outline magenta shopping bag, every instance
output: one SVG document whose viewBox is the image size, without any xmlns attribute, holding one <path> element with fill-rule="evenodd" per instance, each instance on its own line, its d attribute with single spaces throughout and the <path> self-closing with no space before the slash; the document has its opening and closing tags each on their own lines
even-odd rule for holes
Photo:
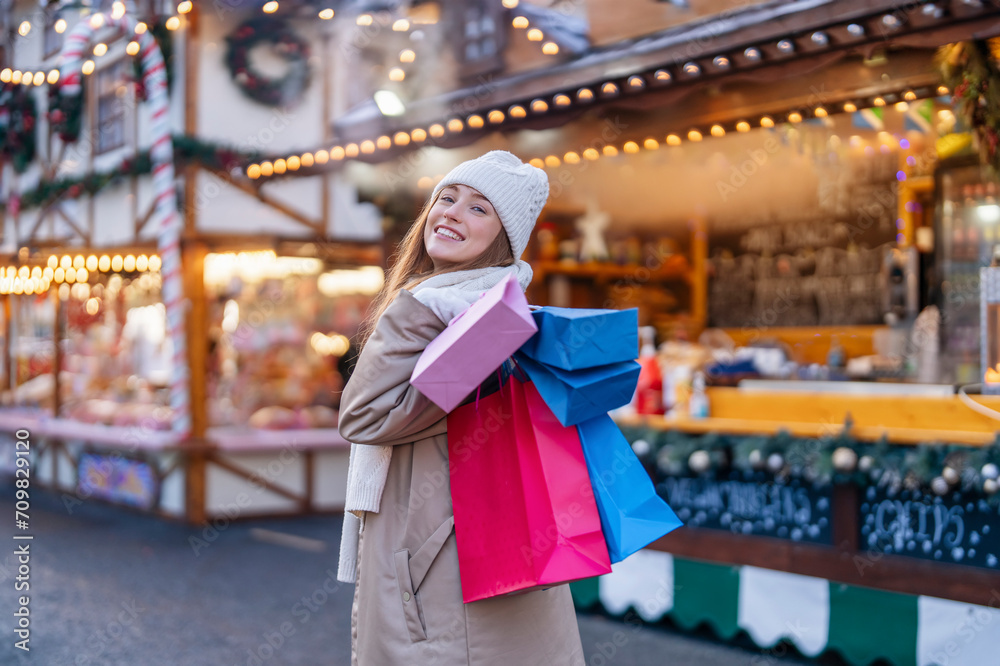
<svg viewBox="0 0 1000 666">
<path fill-rule="evenodd" d="M 455 409 L 447 418 L 450 480 L 463 602 L 472 601 L 567 582 L 610 572 L 610 558 L 577 429 L 561 425 L 533 386 L 511 377 L 501 392 L 494 393 Z"/>
<path fill-rule="evenodd" d="M 411 384 L 443 410 L 450 412 L 466 398 L 537 330 L 525 297 L 512 273 L 503 281 L 486 292 L 461 315 L 451 322 L 426 348 L 418 360 L 411 377 Z"/>
</svg>

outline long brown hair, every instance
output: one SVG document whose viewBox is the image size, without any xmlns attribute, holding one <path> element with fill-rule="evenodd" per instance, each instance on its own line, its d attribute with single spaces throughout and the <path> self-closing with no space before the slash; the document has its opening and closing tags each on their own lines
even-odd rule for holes
<svg viewBox="0 0 1000 666">
<path fill-rule="evenodd" d="M 435 271 L 432 258 L 428 255 L 424 242 L 424 233 L 430 211 L 440 195 L 439 193 L 427 202 L 400 243 L 396 252 L 390 260 L 392 263 L 383 286 L 370 305 L 368 315 L 358 331 L 358 347 L 363 347 L 381 315 L 402 289 L 411 289 L 432 276 L 455 271 L 512 265 L 515 261 L 508 236 L 502 226 L 494 241 L 477 257 L 463 263 L 450 265 Z"/>
</svg>

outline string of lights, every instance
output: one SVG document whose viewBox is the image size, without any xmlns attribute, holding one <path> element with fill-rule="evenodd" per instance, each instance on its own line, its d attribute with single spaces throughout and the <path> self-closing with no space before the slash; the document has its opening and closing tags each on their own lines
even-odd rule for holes
<svg viewBox="0 0 1000 666">
<path fill-rule="evenodd" d="M 732 132 L 745 133 L 757 128 L 770 129 L 781 123 L 798 124 L 810 118 L 822 118 L 841 113 L 854 113 L 860 109 L 885 107 L 890 104 L 898 111 L 905 112 L 909 103 L 917 100 L 949 95 L 949 89 L 944 86 L 902 90 L 873 97 L 854 99 L 814 106 L 808 109 L 796 108 L 728 122 L 690 128 L 685 131 L 670 131 L 659 137 L 648 137 L 641 141 L 624 141 L 619 145 L 607 144 L 600 150 L 590 148 L 579 153 L 571 151 L 562 156 L 552 155 L 533 158 L 530 163 L 541 168 L 554 168 L 564 163 L 575 164 L 583 160 L 595 160 L 602 156 L 611 157 L 623 152 L 633 154 L 644 150 L 655 150 L 663 144 L 672 147 L 680 146 L 685 142 L 699 142 L 707 138 L 721 138 Z M 307 167 L 352 159 L 382 151 L 427 143 L 463 132 L 467 129 L 482 130 L 502 125 L 506 122 L 526 117 L 530 113 L 539 114 L 546 113 L 550 107 L 566 107 L 573 103 L 567 94 L 560 93 L 550 98 L 537 98 L 526 104 L 516 104 L 509 107 L 506 114 L 495 109 L 486 114 L 474 113 L 462 118 L 455 117 L 443 123 L 435 123 L 426 128 L 417 128 L 375 138 L 305 153 L 290 155 L 286 158 L 250 164 L 245 173 L 253 180 L 281 175 Z M 592 99 L 594 92 L 589 88 L 581 88 L 577 93 L 577 99 Z"/>
<path fill-rule="evenodd" d="M 27 294 L 43 294 L 52 287 L 64 284 L 87 284 L 92 275 L 107 274 L 158 272 L 162 265 L 159 255 L 131 254 L 104 254 L 99 257 L 93 254 L 86 257 L 80 253 L 74 256 L 68 255 L 51 255 L 47 258 L 45 266 L 12 265 L 0 266 L 0 294 Z"/>
</svg>

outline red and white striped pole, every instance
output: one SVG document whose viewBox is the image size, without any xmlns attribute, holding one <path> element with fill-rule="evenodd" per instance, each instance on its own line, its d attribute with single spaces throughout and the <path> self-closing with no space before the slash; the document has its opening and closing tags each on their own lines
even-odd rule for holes
<svg viewBox="0 0 1000 666">
<path fill-rule="evenodd" d="M 166 311 L 167 332 L 173 347 L 172 371 L 170 387 L 170 406 L 173 412 L 172 430 L 182 436 L 188 435 L 191 427 L 191 417 L 185 332 L 185 309 L 182 286 L 180 240 L 182 227 L 181 218 L 177 211 L 172 143 L 168 115 L 169 103 L 165 64 L 160 50 L 154 38 L 146 31 L 136 34 L 136 21 L 127 14 L 117 18 L 110 14 L 100 14 L 78 23 L 68 35 L 61 53 L 60 82 L 66 94 L 79 94 L 81 90 L 81 71 L 84 52 L 94 32 L 104 24 L 119 28 L 139 42 L 143 80 L 151 110 L 151 123 L 153 180 L 156 199 L 155 216 L 158 220 L 157 233 L 158 252 L 161 258 L 162 296 Z"/>
</svg>

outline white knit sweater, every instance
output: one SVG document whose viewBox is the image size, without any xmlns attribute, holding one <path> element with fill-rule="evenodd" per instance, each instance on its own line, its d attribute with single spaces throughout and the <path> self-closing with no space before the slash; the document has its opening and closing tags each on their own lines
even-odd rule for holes
<svg viewBox="0 0 1000 666">
<path fill-rule="evenodd" d="M 345 510 L 337 578 L 343 582 L 356 583 L 359 536 L 362 525 L 362 517 L 365 512 L 378 513 L 387 478 L 393 447 L 389 446 L 351 444 Z M 511 273 L 515 273 L 523 291 L 531 281 L 532 271 L 527 262 L 519 261 L 512 266 L 443 273 L 426 280 L 413 289 L 414 297 L 433 311 L 444 322 L 449 322 L 481 297 L 482 293 L 493 287 Z"/>
</svg>

